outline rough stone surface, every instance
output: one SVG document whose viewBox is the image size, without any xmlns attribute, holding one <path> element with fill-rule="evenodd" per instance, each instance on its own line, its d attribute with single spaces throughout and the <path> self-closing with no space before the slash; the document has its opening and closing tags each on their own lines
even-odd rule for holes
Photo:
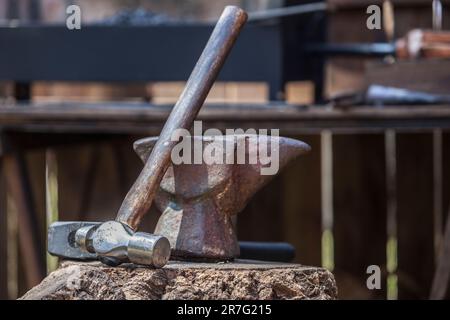
<svg viewBox="0 0 450 320">
<path fill-rule="evenodd" d="M 115 268 L 106 266 L 98 262 L 83 263 L 65 261 L 53 272 L 38 285 L 25 294 L 21 299 L 67 299 L 71 300 L 86 299 L 336 299 L 337 295 L 336 283 L 332 274 L 324 268 L 309 267 L 293 264 L 274 264 L 250 261 L 237 261 L 230 263 L 209 264 L 205 263 L 171 262 L 162 269 L 154 269 L 132 265 L 123 265 Z"/>
</svg>

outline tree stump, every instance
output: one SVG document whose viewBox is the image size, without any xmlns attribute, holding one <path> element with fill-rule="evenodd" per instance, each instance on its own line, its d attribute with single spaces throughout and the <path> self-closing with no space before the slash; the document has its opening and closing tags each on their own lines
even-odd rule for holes
<svg viewBox="0 0 450 320">
<path fill-rule="evenodd" d="M 59 268 L 48 276 L 38 285 L 26 293 L 21 299 L 67 299 L 71 300 L 86 299 L 337 299 L 337 290 L 334 276 L 328 271 L 322 268 L 302 266 L 295 264 L 284 264 L 237 260 L 229 263 L 213 263 L 171 262 L 162 269 L 155 269 L 129 264 L 125 264 L 118 267 L 109 267 L 97 262 L 76 262 L 68 261 L 62 262 Z"/>
</svg>

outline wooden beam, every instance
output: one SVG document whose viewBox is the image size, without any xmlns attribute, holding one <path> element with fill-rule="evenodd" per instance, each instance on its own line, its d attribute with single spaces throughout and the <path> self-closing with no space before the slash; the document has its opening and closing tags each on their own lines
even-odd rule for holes
<svg viewBox="0 0 450 320">
<path fill-rule="evenodd" d="M 334 234 L 335 264 L 334 272 L 339 290 L 340 298 L 350 299 L 354 298 L 379 299 L 386 299 L 386 242 L 387 236 L 386 223 L 386 183 L 385 140 L 383 134 L 362 134 L 360 135 L 341 135 L 333 136 L 333 165 L 335 169 L 333 173 L 334 222 L 333 227 Z M 368 277 L 367 268 L 371 265 L 377 265 L 381 270 L 381 288 L 370 290 L 366 283 Z"/>
<path fill-rule="evenodd" d="M 450 109 L 447 105 L 437 106 L 417 106 L 409 108 L 398 106 L 392 106 L 383 108 L 365 107 L 358 107 L 347 109 L 333 109 L 321 107 L 302 107 L 290 105 L 281 106 L 276 104 L 250 105 L 244 105 L 222 104 L 224 105 L 208 106 L 201 110 L 197 119 L 204 121 L 205 126 L 219 128 L 280 128 L 280 132 L 285 135 L 292 135 L 318 133 L 329 128 L 334 133 L 377 132 L 383 133 L 385 129 L 393 129 L 404 132 L 419 131 L 425 131 L 436 128 L 443 128 L 450 129 Z M 0 129 L 18 132 L 64 133 L 155 134 L 159 133 L 170 111 L 170 106 L 153 106 L 146 104 L 135 104 L 125 103 L 112 105 L 100 104 L 77 104 L 35 105 L 31 104 L 26 108 L 16 108 L 7 106 L 0 108 Z"/>
<path fill-rule="evenodd" d="M 433 206 L 434 201 L 433 178 L 433 133 L 417 133 L 413 134 L 397 134 L 397 222 L 398 252 L 398 299 L 425 299 L 429 297 L 433 273 L 435 269 L 435 264 Z"/>
<path fill-rule="evenodd" d="M 6 192 L 4 184 L 4 178 L 2 162 L 4 160 L 0 156 L 0 259 L 1 263 L 0 274 L 0 300 L 4 300 L 8 298 L 7 283 L 7 269 L 6 265 L 7 257 L 7 240 L 8 242 L 7 233 L 7 225 L 6 196 Z"/>
<path fill-rule="evenodd" d="M 47 230 L 52 223 L 58 220 L 59 215 L 58 200 L 58 166 L 56 154 L 55 150 L 51 148 L 47 148 L 45 154 L 45 176 L 46 210 L 46 224 Z M 46 257 L 47 273 L 54 271 L 58 265 L 58 258 L 51 255 L 47 252 Z"/>
<path fill-rule="evenodd" d="M 387 130 L 385 133 L 385 149 L 386 183 L 386 231 L 387 235 L 386 256 L 386 264 L 387 280 L 385 284 L 386 286 L 386 299 L 395 300 L 398 298 L 397 265 L 398 256 L 397 249 L 397 166 L 397 154 L 396 150 L 397 146 L 397 141 L 396 132 L 393 130 Z"/>
<path fill-rule="evenodd" d="M 28 287 L 31 287 L 39 283 L 45 275 L 42 247 L 37 226 L 36 218 L 33 207 L 30 187 L 27 174 L 23 160 L 19 154 L 5 156 L 3 160 L 3 166 L 5 173 L 6 184 L 15 206 L 18 214 L 19 236 L 19 243 L 21 254 L 26 266 L 26 277 Z"/>
<path fill-rule="evenodd" d="M 281 210 L 282 214 L 284 240 L 292 244 L 296 249 L 295 262 L 303 264 L 321 266 L 321 234 L 322 230 L 320 209 L 321 205 L 321 172 L 319 164 L 321 156 L 320 141 L 320 135 L 294 136 L 294 138 L 308 143 L 312 149 L 308 154 L 301 156 L 285 169 L 281 174 L 283 182 L 283 197 Z"/>
<path fill-rule="evenodd" d="M 430 299 L 435 300 L 441 300 L 445 299 L 447 294 L 449 285 L 450 277 L 450 213 L 450 209 L 449 211 L 444 236 L 444 240 L 442 243 L 441 247 L 436 271 L 434 275 L 430 297 Z"/>
<path fill-rule="evenodd" d="M 439 252 L 443 236 L 443 221 L 444 217 L 443 208 L 443 143 L 443 132 L 439 129 L 435 129 L 433 132 L 433 203 L 434 241 L 435 254 L 436 260 L 439 256 Z"/>
</svg>

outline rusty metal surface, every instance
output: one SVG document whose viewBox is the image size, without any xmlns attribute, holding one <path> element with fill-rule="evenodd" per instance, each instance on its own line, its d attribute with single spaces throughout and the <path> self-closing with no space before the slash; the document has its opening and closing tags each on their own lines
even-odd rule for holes
<svg viewBox="0 0 450 320">
<path fill-rule="evenodd" d="M 203 52 L 189 78 L 185 88 L 162 130 L 159 138 L 146 162 L 142 171 L 134 184 L 126 196 L 119 210 L 116 220 L 125 224 L 136 230 L 142 218 L 150 207 L 154 196 L 169 164 L 171 151 L 177 141 L 171 141 L 171 135 L 174 130 L 184 128 L 189 129 L 198 113 L 219 72 L 239 33 L 246 21 L 247 15 L 242 9 L 232 6 L 226 6 Z"/>
<path fill-rule="evenodd" d="M 249 200 L 255 193 L 272 179 L 276 175 L 261 175 L 261 168 L 263 164 L 259 160 L 254 164 L 239 164 L 235 161 L 231 164 L 186 164 L 170 165 L 166 172 L 155 197 L 155 203 L 161 215 L 154 233 L 168 237 L 172 250 L 171 257 L 178 259 L 201 260 L 228 260 L 239 256 L 239 246 L 231 217 L 244 209 Z M 289 161 L 311 149 L 308 145 L 300 141 L 282 137 L 276 138 L 268 136 L 269 143 L 274 143 L 273 139 L 279 139 L 279 165 L 280 171 Z M 194 137 L 190 138 L 202 141 L 204 148 L 218 139 L 233 139 L 233 150 L 223 150 L 236 156 L 239 142 L 245 142 L 246 159 L 250 153 L 256 153 L 259 144 L 254 144 L 249 142 L 248 136 L 236 136 Z M 135 150 L 144 162 L 148 159 L 154 145 L 158 140 L 157 136 L 136 141 L 134 145 Z M 192 149 L 195 144 L 191 142 Z"/>
</svg>

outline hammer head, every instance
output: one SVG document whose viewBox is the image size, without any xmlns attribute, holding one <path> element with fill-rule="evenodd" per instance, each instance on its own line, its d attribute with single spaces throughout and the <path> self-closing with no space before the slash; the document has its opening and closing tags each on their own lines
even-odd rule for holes
<svg viewBox="0 0 450 320">
<path fill-rule="evenodd" d="M 95 226 L 100 225 L 100 222 L 66 221 L 68 222 L 56 222 L 50 225 L 48 232 L 48 252 L 53 255 L 65 258 L 80 260 L 89 260 L 96 259 L 97 255 L 94 253 L 90 253 L 76 243 L 75 239 L 75 235 L 78 230 L 84 227 Z"/>
<path fill-rule="evenodd" d="M 124 262 L 129 262 L 157 267 L 163 267 L 167 262 L 170 256 L 170 244 L 166 237 L 140 232 L 134 232 L 129 227 L 122 223 L 117 221 L 108 221 L 103 223 L 95 222 L 55 222 L 49 227 L 48 238 L 48 250 L 50 254 L 65 258 L 80 260 L 98 259 L 109 265 L 117 265 Z"/>
</svg>

